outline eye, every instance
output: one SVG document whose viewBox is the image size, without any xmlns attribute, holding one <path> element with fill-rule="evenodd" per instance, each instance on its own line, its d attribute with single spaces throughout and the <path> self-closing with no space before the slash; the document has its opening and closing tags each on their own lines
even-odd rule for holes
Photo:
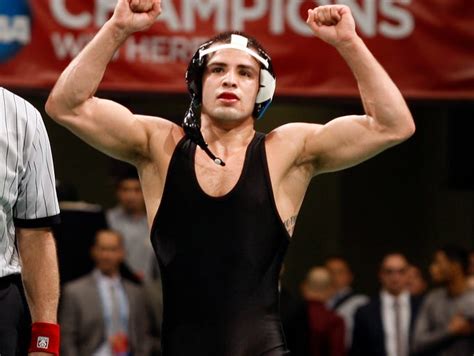
<svg viewBox="0 0 474 356">
<path fill-rule="evenodd" d="M 250 71 L 246 70 L 241 70 L 240 73 L 240 75 L 250 78 L 252 77 L 252 73 Z"/>
<path fill-rule="evenodd" d="M 217 67 L 212 67 L 211 69 L 211 73 L 219 73 L 223 72 L 223 68 L 221 67 L 219 67 L 215 66 Z"/>
</svg>

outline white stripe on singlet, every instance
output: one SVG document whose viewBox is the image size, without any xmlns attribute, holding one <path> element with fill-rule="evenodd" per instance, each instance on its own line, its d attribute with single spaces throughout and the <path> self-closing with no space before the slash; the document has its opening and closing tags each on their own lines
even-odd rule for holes
<svg viewBox="0 0 474 356">
<path fill-rule="evenodd" d="M 5 89 L 0 87 L 0 277 L 20 272 L 20 267 L 17 249 L 15 245 L 15 224 L 24 227 L 38 227 L 49 226 L 59 213 L 59 208 L 56 195 L 53 163 L 49 141 L 43 121 L 39 112 L 27 101 Z"/>
</svg>

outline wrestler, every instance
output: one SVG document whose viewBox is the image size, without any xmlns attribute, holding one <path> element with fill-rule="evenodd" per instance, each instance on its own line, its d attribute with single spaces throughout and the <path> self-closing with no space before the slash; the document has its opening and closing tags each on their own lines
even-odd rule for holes
<svg viewBox="0 0 474 356">
<path fill-rule="evenodd" d="M 408 138 L 415 131 L 412 116 L 398 89 L 358 36 L 350 9 L 341 5 L 321 6 L 309 11 L 307 23 L 318 38 L 334 46 L 351 69 L 357 81 L 365 110 L 364 114 L 335 118 L 326 124 L 294 123 L 281 126 L 266 135 L 254 131 L 255 120 L 261 117 L 272 98 L 276 82 L 270 58 L 256 41 L 241 33 L 224 33 L 203 44 L 192 59 L 187 72 L 187 82 L 192 101 L 181 127 L 162 118 L 136 115 L 117 103 L 94 96 L 106 68 L 116 51 L 131 33 L 149 28 L 162 10 L 158 0 L 119 0 L 112 17 L 60 76 L 47 102 L 47 110 L 53 119 L 102 152 L 135 165 L 139 173 L 145 199 L 152 241 L 162 271 L 164 300 L 163 355 L 220 355 L 234 356 L 287 354 L 278 313 L 278 274 L 307 188 L 313 176 L 355 165 Z"/>
</svg>

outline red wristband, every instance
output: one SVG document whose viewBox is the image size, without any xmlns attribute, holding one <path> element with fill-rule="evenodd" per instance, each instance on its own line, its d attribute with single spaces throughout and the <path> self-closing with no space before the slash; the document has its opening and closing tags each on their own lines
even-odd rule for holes
<svg viewBox="0 0 474 356">
<path fill-rule="evenodd" d="M 40 352 L 49 353 L 56 356 L 59 356 L 60 334 L 60 328 L 58 324 L 49 323 L 41 322 L 36 322 L 32 324 L 31 335 L 31 340 L 30 347 L 28 353 L 36 352 Z"/>
</svg>

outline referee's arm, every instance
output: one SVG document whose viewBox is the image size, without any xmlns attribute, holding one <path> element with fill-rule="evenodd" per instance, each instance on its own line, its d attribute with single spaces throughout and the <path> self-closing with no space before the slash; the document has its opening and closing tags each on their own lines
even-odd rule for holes
<svg viewBox="0 0 474 356">
<path fill-rule="evenodd" d="M 33 322 L 43 322 L 56 323 L 59 294 L 59 275 L 55 242 L 51 230 L 51 226 L 59 222 L 59 209 L 55 187 L 55 177 L 49 140 L 40 114 L 34 109 L 35 115 L 28 120 L 30 127 L 34 128 L 32 140 L 27 140 L 24 154 L 26 158 L 25 164 L 26 168 L 19 180 L 18 195 L 14 211 L 14 217 L 17 245 L 22 269 L 21 273 L 29 308 Z"/>
<path fill-rule="evenodd" d="M 57 323 L 57 314 L 59 294 L 59 275 L 56 254 L 55 242 L 50 228 L 16 228 L 19 252 L 21 257 L 22 271 L 22 278 L 32 319 L 32 322 L 42 322 Z"/>
</svg>

